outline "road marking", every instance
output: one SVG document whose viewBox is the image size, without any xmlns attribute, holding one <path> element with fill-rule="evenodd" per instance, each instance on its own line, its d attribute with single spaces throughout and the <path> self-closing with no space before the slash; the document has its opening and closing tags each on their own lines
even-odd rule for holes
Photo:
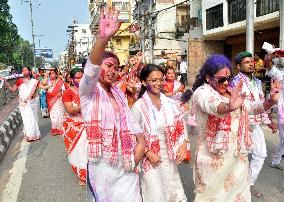
<svg viewBox="0 0 284 202">
<path fill-rule="evenodd" d="M 20 188 L 22 181 L 23 176 L 26 172 L 27 171 L 25 167 L 27 158 L 27 156 L 30 144 L 24 139 L 23 139 L 20 147 L 20 151 L 15 161 L 11 170 L 10 171 L 11 175 L 8 182 L 5 187 L 2 197 L 2 202 L 13 202 L 17 201 L 18 196 Z"/>
</svg>

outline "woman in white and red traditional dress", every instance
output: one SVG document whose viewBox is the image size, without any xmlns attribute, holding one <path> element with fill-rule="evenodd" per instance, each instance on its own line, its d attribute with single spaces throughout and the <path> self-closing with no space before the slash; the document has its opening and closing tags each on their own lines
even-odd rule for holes
<svg viewBox="0 0 284 202">
<path fill-rule="evenodd" d="M 101 10 L 101 16 L 99 28 L 99 35 L 93 48 L 84 70 L 84 75 L 80 83 L 80 91 L 81 109 L 84 120 L 87 133 L 88 145 L 87 187 L 88 197 L 87 201 L 122 202 L 141 202 L 141 199 L 138 174 L 135 172 L 137 165 L 144 154 L 145 147 L 141 128 L 135 120 L 128 106 L 127 101 L 124 95 L 114 84 L 117 80 L 119 64 L 119 60 L 117 56 L 110 52 L 104 52 L 108 42 L 116 33 L 119 29 L 121 22 L 118 18 L 118 12 L 108 8 L 106 15 Z"/>
<path fill-rule="evenodd" d="M 25 138 L 28 141 L 33 141 L 37 140 L 41 138 L 41 136 L 38 124 L 38 111 L 39 99 L 36 92 L 38 85 L 38 80 L 31 78 L 32 73 L 29 67 L 23 67 L 22 72 L 22 73 L 24 77 L 18 79 L 13 87 L 10 87 L 8 83 L 6 82 L 7 87 L 12 91 L 16 91 L 18 88 L 19 94 L 19 109 L 22 117 L 23 123 L 23 130 Z"/>
<path fill-rule="evenodd" d="M 57 69 L 52 69 L 45 75 L 47 75 L 43 81 L 42 82 L 41 88 L 46 89 L 47 89 L 46 95 L 47 99 L 48 108 L 50 116 L 51 122 L 51 135 L 62 135 L 63 133 L 63 117 L 65 112 L 64 107 L 62 101 L 62 96 L 63 92 L 66 88 L 64 82 L 58 75 Z M 48 77 L 48 73 L 49 75 L 49 80 Z"/>
<path fill-rule="evenodd" d="M 184 92 L 184 85 L 177 80 L 176 79 L 176 74 L 173 67 L 170 66 L 165 69 L 165 82 L 163 87 L 164 93 L 166 96 L 171 98 L 179 102 L 180 102 L 181 97 L 183 92 Z"/>
<path fill-rule="evenodd" d="M 279 96 L 278 89 L 272 87 L 271 101 L 260 102 L 255 105 L 251 103 L 246 103 L 245 96 L 242 92 L 243 79 L 238 83 L 234 89 L 229 89 L 229 83 L 231 79 L 232 66 L 230 61 L 224 55 L 213 55 L 206 60 L 198 75 L 193 87 L 193 108 L 195 113 L 199 136 L 195 157 L 194 171 L 195 193 L 195 202 L 214 201 L 251 201 L 248 162 L 248 152 L 252 145 L 252 136 L 249 126 L 248 113 L 260 113 L 272 106 L 277 102 Z"/>
<path fill-rule="evenodd" d="M 187 201 L 178 171 L 177 165 L 186 159 L 189 151 L 189 146 L 188 135 L 182 115 L 177 104 L 174 100 L 167 97 L 160 91 L 164 84 L 163 74 L 163 70 L 158 66 L 152 64 L 148 64 L 143 67 L 140 74 L 140 78 L 142 85 L 138 100 L 134 104 L 132 108 L 133 115 L 139 123 L 143 130 L 144 137 L 146 141 L 145 158 L 143 159 L 142 166 L 143 173 L 141 178 L 142 196 L 144 202 L 176 202 Z"/>
<path fill-rule="evenodd" d="M 80 80 L 83 76 L 83 70 L 79 68 L 73 68 L 70 72 L 70 77 L 72 81 L 71 87 L 64 91 L 62 100 L 66 111 L 63 121 L 64 141 L 68 154 L 68 158 L 72 168 L 75 173 L 79 178 L 80 182 L 78 183 L 83 186 L 86 182 L 87 157 L 87 140 L 86 131 L 84 125 L 83 119 L 80 108 L 79 85 Z"/>
</svg>

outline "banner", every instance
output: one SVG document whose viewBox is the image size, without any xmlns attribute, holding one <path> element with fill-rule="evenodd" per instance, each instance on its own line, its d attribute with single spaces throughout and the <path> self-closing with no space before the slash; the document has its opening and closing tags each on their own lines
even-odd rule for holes
<svg viewBox="0 0 284 202">
<path fill-rule="evenodd" d="M 52 49 L 35 49 L 35 56 L 38 57 L 53 58 L 53 53 Z"/>
</svg>

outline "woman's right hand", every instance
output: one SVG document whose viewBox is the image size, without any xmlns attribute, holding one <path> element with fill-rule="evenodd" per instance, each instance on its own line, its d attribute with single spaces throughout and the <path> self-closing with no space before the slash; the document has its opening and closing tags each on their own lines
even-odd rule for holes
<svg viewBox="0 0 284 202">
<path fill-rule="evenodd" d="M 231 95 L 229 101 L 229 111 L 233 111 L 241 107 L 243 103 L 245 98 L 245 94 L 243 92 L 242 94 L 243 80 L 240 80 L 236 86 L 236 87 L 231 90 Z"/>
<path fill-rule="evenodd" d="M 161 159 L 158 154 L 157 154 L 153 152 L 149 151 L 146 156 L 149 160 L 153 167 L 156 167 L 160 165 L 161 161 Z"/>
<path fill-rule="evenodd" d="M 110 38 L 116 34 L 120 27 L 122 23 L 122 21 L 120 20 L 118 20 L 119 12 L 118 10 L 115 10 L 109 7 L 106 11 L 106 13 L 105 14 L 104 9 L 101 9 L 100 17 L 99 32 L 99 36 L 103 39 L 109 40 Z"/>
<path fill-rule="evenodd" d="M 280 81 L 274 80 L 272 78 L 271 83 L 271 88 L 270 92 L 271 102 L 272 100 L 273 104 L 277 104 L 278 101 L 280 96 L 281 89 L 281 85 Z"/>
</svg>

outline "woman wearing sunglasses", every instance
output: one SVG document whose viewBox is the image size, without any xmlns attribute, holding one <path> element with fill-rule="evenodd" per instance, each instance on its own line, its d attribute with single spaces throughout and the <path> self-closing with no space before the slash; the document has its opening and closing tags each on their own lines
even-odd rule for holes
<svg viewBox="0 0 284 202">
<path fill-rule="evenodd" d="M 195 112 L 199 133 L 199 138 L 196 151 L 194 170 L 195 192 L 196 196 L 195 201 L 251 201 L 251 196 L 249 182 L 248 160 L 247 155 L 249 150 L 252 145 L 252 139 L 249 127 L 248 112 L 259 113 L 270 107 L 277 102 L 279 95 L 279 89 L 273 88 L 270 101 L 259 102 L 254 105 L 244 104 L 245 96 L 242 92 L 243 80 L 239 81 L 234 89 L 228 88 L 231 77 L 232 68 L 231 63 L 224 55 L 213 55 L 206 60 L 198 75 L 193 87 L 194 92 L 193 97 L 193 107 Z"/>
</svg>

